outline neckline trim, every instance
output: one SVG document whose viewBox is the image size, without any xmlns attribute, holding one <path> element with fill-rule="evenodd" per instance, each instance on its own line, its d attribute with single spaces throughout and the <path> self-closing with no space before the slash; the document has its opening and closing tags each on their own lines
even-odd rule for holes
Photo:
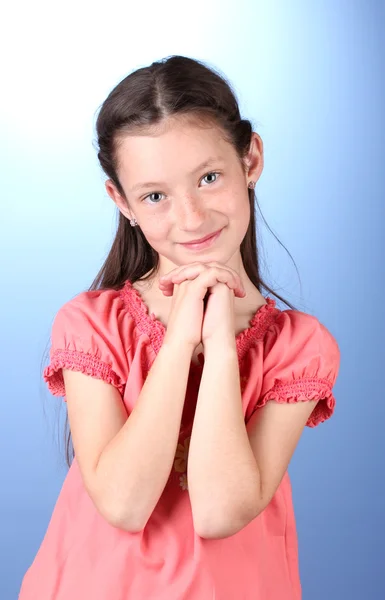
<svg viewBox="0 0 385 600">
<path fill-rule="evenodd" d="M 162 345 L 166 330 L 165 325 L 156 317 L 154 313 L 150 313 L 148 308 L 140 292 L 135 288 L 130 280 L 127 280 L 120 292 L 121 297 L 141 333 L 147 335 L 156 354 L 158 353 Z M 281 311 L 276 306 L 276 301 L 268 296 L 265 298 L 266 303 L 258 308 L 250 320 L 247 328 L 238 333 L 235 337 L 237 351 L 239 362 L 242 361 L 249 350 L 255 343 L 263 338 L 268 328 L 275 320 L 277 316 Z M 198 364 L 191 362 L 191 367 L 199 370 L 203 370 L 203 364 Z"/>
</svg>

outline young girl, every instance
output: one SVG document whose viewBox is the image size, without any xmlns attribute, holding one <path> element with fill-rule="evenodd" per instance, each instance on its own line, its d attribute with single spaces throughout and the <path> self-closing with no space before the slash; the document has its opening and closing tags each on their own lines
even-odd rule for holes
<svg viewBox="0 0 385 600">
<path fill-rule="evenodd" d="M 135 71 L 117 85 L 102 105 L 97 121 L 98 157 L 107 177 L 106 190 L 120 211 L 118 231 L 107 259 L 91 289 L 62 306 L 53 325 L 50 363 L 43 375 L 52 394 L 65 397 L 75 455 L 41 546 L 22 583 L 19 600 L 297 600 L 301 597 L 295 521 L 287 468 L 305 425 L 313 427 L 331 417 L 335 403 L 332 390 L 339 369 L 339 350 L 335 339 L 315 317 L 293 309 L 279 310 L 274 299 L 262 295 L 263 288 L 273 293 L 260 277 L 255 229 L 254 188 L 263 168 L 263 141 L 241 117 L 235 96 L 225 79 L 196 60 L 175 56 Z"/>
</svg>

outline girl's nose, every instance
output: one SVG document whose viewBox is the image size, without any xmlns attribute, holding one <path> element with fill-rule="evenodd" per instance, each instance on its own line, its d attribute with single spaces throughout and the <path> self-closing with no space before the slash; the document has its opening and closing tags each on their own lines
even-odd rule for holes
<svg viewBox="0 0 385 600">
<path fill-rule="evenodd" d="M 205 208 L 200 200 L 191 196 L 185 196 L 177 200 L 174 205 L 175 222 L 179 229 L 188 231 L 198 229 L 205 219 Z"/>
</svg>

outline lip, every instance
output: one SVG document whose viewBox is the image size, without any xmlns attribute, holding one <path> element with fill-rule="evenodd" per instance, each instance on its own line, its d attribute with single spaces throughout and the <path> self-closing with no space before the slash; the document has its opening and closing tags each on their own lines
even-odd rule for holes
<svg viewBox="0 0 385 600">
<path fill-rule="evenodd" d="M 192 241 L 187 243 L 182 243 L 181 245 L 186 248 L 193 249 L 200 249 L 205 248 L 211 245 L 219 236 L 222 231 L 223 227 L 222 229 L 218 230 L 199 240 Z"/>
</svg>

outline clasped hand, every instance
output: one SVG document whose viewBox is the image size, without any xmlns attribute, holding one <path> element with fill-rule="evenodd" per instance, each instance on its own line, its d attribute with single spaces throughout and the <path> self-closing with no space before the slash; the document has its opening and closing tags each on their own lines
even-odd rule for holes
<svg viewBox="0 0 385 600">
<path fill-rule="evenodd" d="M 234 270 L 227 266 L 216 262 L 204 263 L 197 262 L 175 268 L 159 279 L 159 287 L 165 296 L 173 296 L 173 301 L 167 331 L 169 335 L 183 335 L 183 339 L 189 342 L 195 347 L 201 342 L 204 346 L 213 340 L 222 343 L 235 338 L 234 297 L 243 298 L 246 294 L 240 277 Z M 204 308 L 205 297 L 207 297 L 206 307 Z"/>
</svg>

